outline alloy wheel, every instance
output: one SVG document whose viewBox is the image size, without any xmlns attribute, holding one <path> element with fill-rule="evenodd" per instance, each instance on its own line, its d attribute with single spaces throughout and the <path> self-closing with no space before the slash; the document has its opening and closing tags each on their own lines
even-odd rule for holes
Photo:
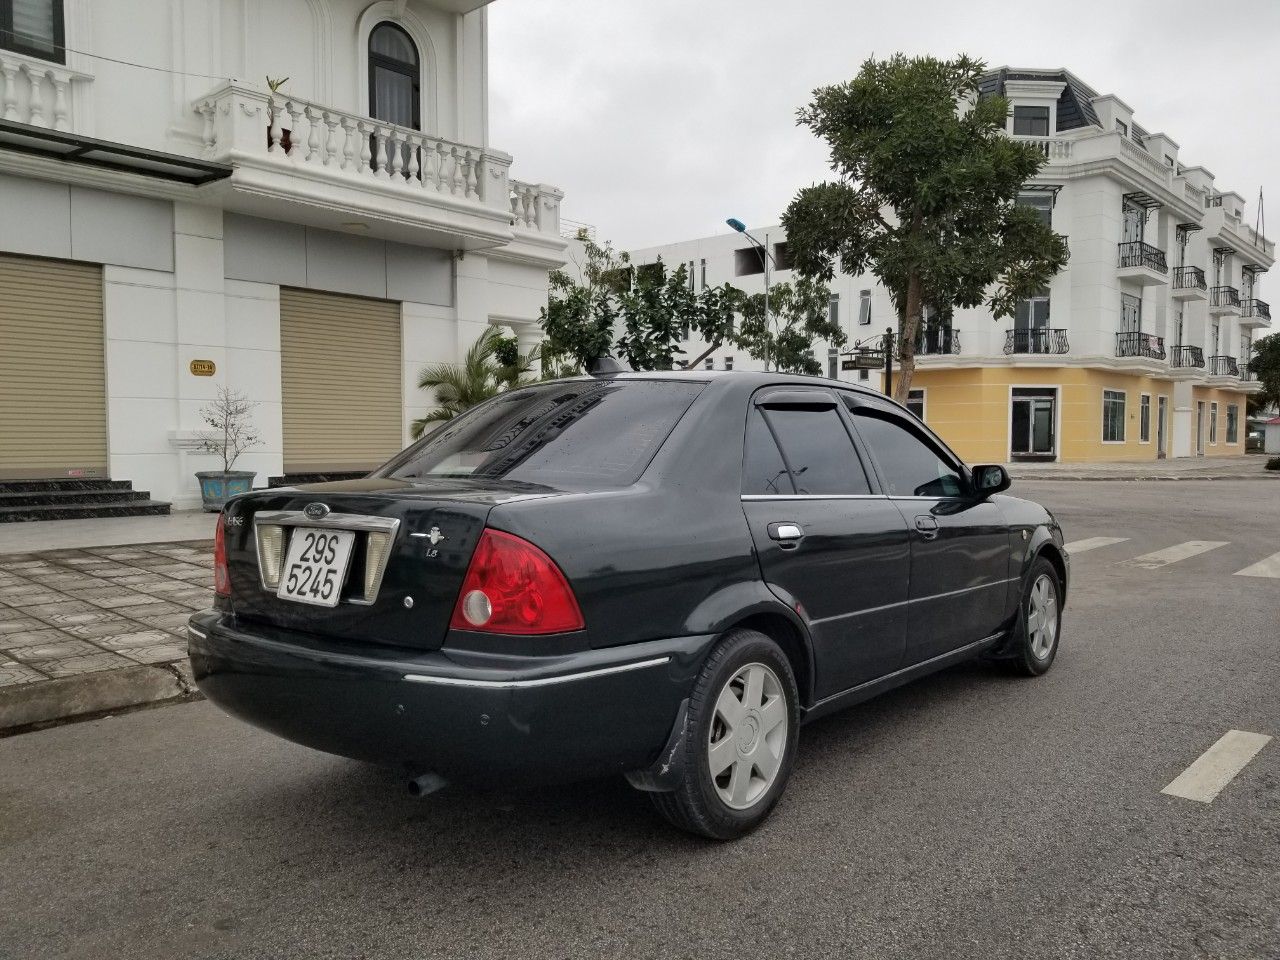
<svg viewBox="0 0 1280 960">
<path fill-rule="evenodd" d="M 781 681 L 771 667 L 754 661 L 740 668 L 723 687 L 717 699 L 707 743 L 710 774 L 720 799 L 731 808 L 741 810 L 750 808 L 768 793 L 780 770 L 787 744 L 789 710 Z"/>
<path fill-rule="evenodd" d="M 1026 629 L 1032 655 L 1038 660 L 1046 660 L 1053 649 L 1057 636 L 1059 621 L 1058 601 L 1055 588 L 1048 574 L 1041 574 L 1034 583 L 1031 589 L 1028 602 Z"/>
</svg>

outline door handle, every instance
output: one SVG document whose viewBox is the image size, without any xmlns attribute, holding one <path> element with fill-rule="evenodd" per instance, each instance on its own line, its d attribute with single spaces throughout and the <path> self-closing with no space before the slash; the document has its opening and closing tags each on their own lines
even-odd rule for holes
<svg viewBox="0 0 1280 960">
<path fill-rule="evenodd" d="M 923 515 L 915 517 L 915 528 L 923 540 L 934 540 L 938 535 L 939 529 L 937 520 L 932 516 Z"/>
<path fill-rule="evenodd" d="M 785 546 L 789 545 L 793 546 L 804 537 L 803 529 L 799 524 L 792 522 L 773 522 L 768 525 L 768 533 L 771 538 L 780 542 Z"/>
</svg>

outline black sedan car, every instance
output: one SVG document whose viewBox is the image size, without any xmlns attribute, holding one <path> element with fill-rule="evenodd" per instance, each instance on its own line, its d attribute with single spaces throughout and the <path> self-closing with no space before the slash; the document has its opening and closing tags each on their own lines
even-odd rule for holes
<svg viewBox="0 0 1280 960">
<path fill-rule="evenodd" d="M 1002 495 L 1010 480 L 1000 465 L 967 468 L 918 418 L 880 394 L 830 381 L 775 374 L 697 372 L 616 375 L 546 382 L 504 393 L 449 422 L 364 479 L 250 493 L 231 500 L 219 520 L 215 558 L 216 608 L 190 618 L 190 657 L 200 690 L 230 713 L 290 740 L 335 754 L 404 767 L 417 793 L 457 779 L 503 786 L 624 774 L 678 827 L 718 839 L 738 836 L 762 822 L 781 795 L 794 763 L 800 725 L 968 657 L 987 656 L 1030 676 L 1045 673 L 1056 657 L 1069 561 L 1057 522 L 1038 504 Z"/>
</svg>

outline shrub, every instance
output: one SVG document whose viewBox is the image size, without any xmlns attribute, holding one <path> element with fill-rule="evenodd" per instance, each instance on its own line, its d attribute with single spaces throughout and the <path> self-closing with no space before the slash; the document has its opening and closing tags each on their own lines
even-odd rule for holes
<svg viewBox="0 0 1280 960">
<path fill-rule="evenodd" d="M 1266 470 L 1273 470 L 1280 471 L 1280 457 L 1272 457 L 1267 462 L 1265 466 Z"/>
</svg>

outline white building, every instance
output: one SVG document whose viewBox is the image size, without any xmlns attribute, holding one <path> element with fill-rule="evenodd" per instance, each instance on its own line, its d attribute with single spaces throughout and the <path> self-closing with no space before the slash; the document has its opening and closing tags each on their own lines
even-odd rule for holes
<svg viewBox="0 0 1280 960">
<path fill-rule="evenodd" d="M 200 409 L 223 383 L 250 395 L 264 443 L 240 461 L 258 477 L 365 470 L 399 450 L 431 399 L 415 387 L 424 363 L 457 359 L 490 323 L 509 326 L 527 348 L 541 339 L 536 320 L 546 297 L 547 271 L 563 263 L 558 188 L 512 179 L 512 157 L 488 141 L 486 0 L 0 0 L 0 481 L 65 478 L 125 480 L 183 508 L 199 501 L 194 472 L 216 464 L 192 446 Z M 287 79 L 273 96 L 265 78 Z"/>
<path fill-rule="evenodd" d="M 1274 264 L 1275 245 L 1251 226 L 1243 196 L 1216 186 L 1214 174 L 1181 158 L 1179 146 L 1168 135 L 1144 131 L 1128 105 L 1114 95 L 1099 95 L 1067 70 L 998 70 L 985 77 L 983 92 L 1004 94 L 1011 102 L 1008 133 L 1043 149 L 1048 161 L 1022 195 L 1069 243 L 1071 261 L 1042 295 L 1022 304 L 1015 318 L 995 322 L 986 309 L 957 309 L 949 323 L 932 320 L 919 341 L 912 406 L 972 463 L 1022 459 L 1099 460 L 1244 453 L 1245 398 L 1261 387 L 1246 369 L 1253 339 L 1271 329 L 1270 307 L 1261 297 L 1261 275 Z M 662 260 L 672 269 L 685 262 L 697 286 L 732 284 L 753 293 L 763 289 L 763 258 L 744 236 L 726 230 L 721 235 L 630 251 L 636 265 Z M 835 276 L 831 306 L 853 343 L 881 335 L 898 322 L 888 293 L 869 276 Z M 776 225 L 750 231 L 768 244 L 779 264 L 774 281 L 787 281 L 785 233 Z M 708 360 L 716 367 L 759 368 L 758 363 L 725 345 Z M 848 379 L 866 374 L 840 371 L 839 356 L 824 343 L 814 352 L 830 373 Z M 697 358 L 707 344 L 687 343 L 686 358 Z"/>
</svg>

